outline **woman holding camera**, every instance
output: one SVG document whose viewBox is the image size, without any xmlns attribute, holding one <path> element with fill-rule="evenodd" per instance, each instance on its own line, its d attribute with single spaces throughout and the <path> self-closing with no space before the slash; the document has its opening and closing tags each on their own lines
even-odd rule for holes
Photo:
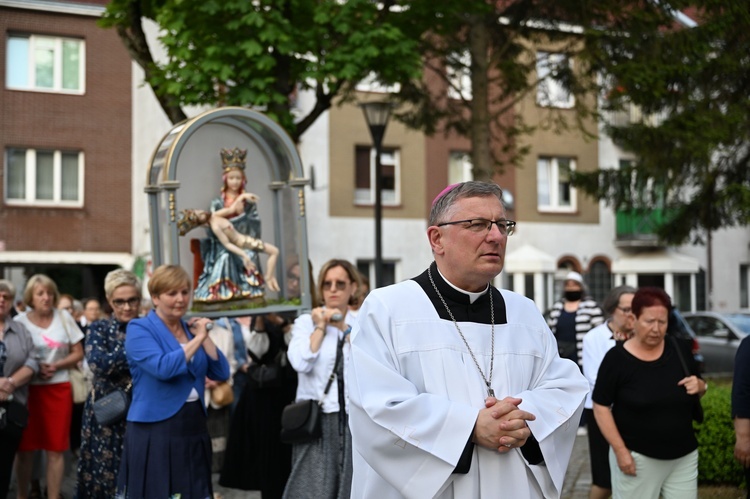
<svg viewBox="0 0 750 499">
<path fill-rule="evenodd" d="M 294 444 L 292 452 L 292 469 L 283 497 L 314 497 L 349 498 L 352 474 L 351 435 L 348 429 L 346 388 L 343 383 L 350 353 L 349 334 L 355 319 L 347 309 L 360 284 L 358 270 L 347 260 L 334 259 L 327 262 L 322 267 L 318 281 L 318 296 L 322 298 L 323 306 L 313 309 L 310 314 L 301 315 L 294 323 L 288 354 L 289 361 L 298 373 L 298 384 L 296 400 L 322 400 L 322 437 L 312 442 Z M 326 394 L 323 393 L 333 372 L 334 380 Z"/>
</svg>

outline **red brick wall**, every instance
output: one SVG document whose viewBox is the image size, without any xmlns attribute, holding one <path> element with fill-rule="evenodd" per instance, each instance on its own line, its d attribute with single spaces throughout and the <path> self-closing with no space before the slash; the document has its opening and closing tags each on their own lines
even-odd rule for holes
<svg viewBox="0 0 750 499">
<path fill-rule="evenodd" d="M 96 27 L 96 17 L 48 13 L 32 10 L 0 8 L 0 111 L 0 147 L 4 156 L 7 147 L 70 149 L 84 151 L 84 206 L 80 208 L 43 208 L 6 206 L 3 189 L 0 193 L 0 241 L 4 241 L 7 251 L 78 251 L 131 252 L 131 60 L 115 32 Z M 9 90 L 5 88 L 5 64 L 7 35 L 14 32 L 81 38 L 85 40 L 86 66 L 86 91 L 84 95 L 65 95 L 50 93 Z M 5 163 L 3 159 L 0 169 L 4 186 Z"/>
</svg>

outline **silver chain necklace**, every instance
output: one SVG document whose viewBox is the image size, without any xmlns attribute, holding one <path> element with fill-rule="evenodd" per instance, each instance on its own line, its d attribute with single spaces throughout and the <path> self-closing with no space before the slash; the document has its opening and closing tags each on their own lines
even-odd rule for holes
<svg viewBox="0 0 750 499">
<path fill-rule="evenodd" d="M 495 393 L 491 386 L 494 367 L 494 345 L 495 333 L 494 306 L 492 294 L 492 287 L 488 285 L 491 311 L 491 342 L 492 354 L 490 364 L 489 378 L 486 377 L 467 341 L 460 328 L 455 318 L 443 297 L 439 291 L 433 279 L 430 266 L 428 268 L 428 276 L 434 289 L 444 306 L 453 323 L 469 352 L 479 372 L 487 387 L 488 396 L 495 397 Z"/>
</svg>

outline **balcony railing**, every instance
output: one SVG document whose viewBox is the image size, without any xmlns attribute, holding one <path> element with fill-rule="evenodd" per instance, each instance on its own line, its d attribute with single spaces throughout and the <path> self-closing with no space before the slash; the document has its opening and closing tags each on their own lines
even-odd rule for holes
<svg viewBox="0 0 750 499">
<path fill-rule="evenodd" d="M 631 210 L 621 210 L 616 213 L 616 244 L 621 247 L 663 247 L 666 245 L 659 241 L 656 233 L 658 228 L 668 221 L 666 210 L 660 209 L 647 210 L 639 209 L 633 209 Z"/>
<path fill-rule="evenodd" d="M 609 124 L 616 127 L 621 127 L 639 123 L 654 127 L 658 126 L 664 121 L 664 117 L 663 113 L 656 113 L 644 114 L 639 106 L 631 104 L 626 104 L 622 110 L 608 112 L 606 119 Z"/>
</svg>

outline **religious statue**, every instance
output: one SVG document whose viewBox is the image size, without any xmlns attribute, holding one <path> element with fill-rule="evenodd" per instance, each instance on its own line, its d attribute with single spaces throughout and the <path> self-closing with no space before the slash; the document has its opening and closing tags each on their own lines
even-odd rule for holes
<svg viewBox="0 0 750 499">
<path fill-rule="evenodd" d="M 201 226 L 208 225 L 214 235 L 228 251 L 235 254 L 242 260 L 245 270 L 249 274 L 257 274 L 258 270 L 252 260 L 244 250 L 250 250 L 268 253 L 267 270 L 263 278 L 268 289 L 277 293 L 281 290 L 275 275 L 275 268 L 279 253 L 278 248 L 271 244 L 249 236 L 238 233 L 228 219 L 213 213 L 203 210 L 186 209 L 181 211 L 181 217 L 178 222 L 179 232 L 183 236 L 192 229 Z M 235 203 L 238 207 L 245 196 L 254 198 L 257 202 L 257 196 L 249 193 L 243 193 Z"/>
<path fill-rule="evenodd" d="M 206 222 L 211 228 L 206 239 L 201 240 L 201 255 L 205 264 L 194 292 L 194 303 L 212 303 L 244 299 L 253 301 L 262 299 L 265 293 L 260 260 L 260 252 L 267 252 L 274 260 L 269 259 L 266 284 L 269 290 L 278 292 L 278 285 L 274 276 L 275 255 L 271 255 L 271 251 L 279 252 L 275 247 L 261 241 L 261 223 L 257 206 L 258 197 L 246 191 L 245 162 L 247 151 L 238 148 L 220 150 L 222 164 L 222 181 L 221 195 L 211 201 Z M 231 228 L 231 237 L 226 229 Z"/>
</svg>

